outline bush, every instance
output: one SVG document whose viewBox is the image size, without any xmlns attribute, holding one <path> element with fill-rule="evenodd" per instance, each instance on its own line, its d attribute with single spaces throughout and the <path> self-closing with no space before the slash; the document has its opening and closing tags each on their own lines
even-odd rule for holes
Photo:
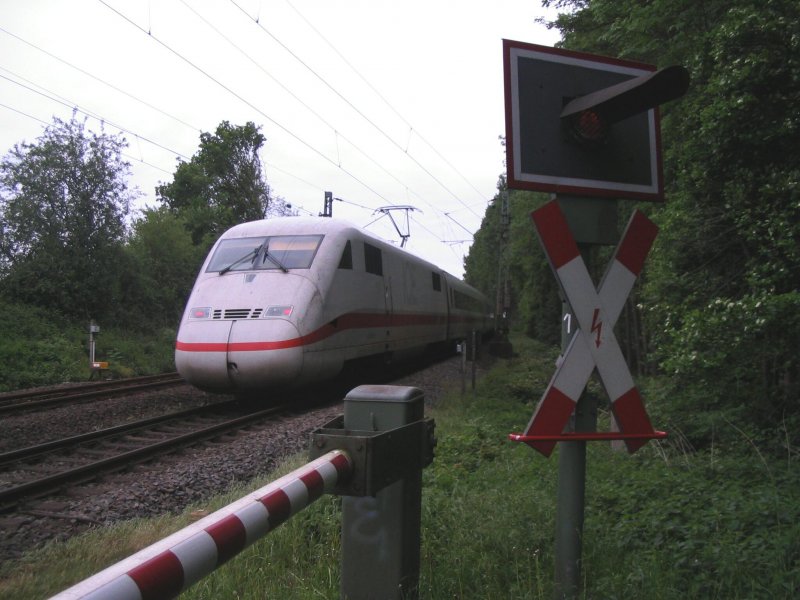
<svg viewBox="0 0 800 600">
<path fill-rule="evenodd" d="M 18 304 L 0 299 L 0 310 L 4 316 L 0 321 L 0 362 L 3 366 L 0 376 L 0 392 L 65 382 L 86 380 L 90 376 L 88 345 L 88 323 L 73 322 L 53 311 Z M 110 374 L 115 377 L 126 377 L 174 371 L 173 355 L 175 331 L 167 327 L 153 333 L 133 332 L 104 326 L 96 339 L 96 359 L 109 362 Z"/>
</svg>

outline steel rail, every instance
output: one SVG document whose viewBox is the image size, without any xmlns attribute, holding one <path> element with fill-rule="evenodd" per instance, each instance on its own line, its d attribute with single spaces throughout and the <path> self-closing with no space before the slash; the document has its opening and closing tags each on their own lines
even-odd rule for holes
<svg viewBox="0 0 800 600">
<path fill-rule="evenodd" d="M 14 450 L 0 453 L 0 466 L 25 460 L 60 449 L 81 444 L 92 441 L 97 441 L 124 433 L 177 419 L 182 419 L 194 415 L 199 415 L 217 410 L 223 410 L 237 405 L 237 401 L 227 401 L 183 410 L 107 428 L 76 435 Z"/>
<path fill-rule="evenodd" d="M 0 401 L 22 399 L 30 397 L 49 395 L 62 395 L 66 393 L 82 390 L 87 390 L 96 389 L 104 387 L 117 387 L 121 384 L 128 382 L 134 383 L 138 382 L 142 383 L 168 377 L 174 377 L 178 373 L 173 372 L 121 379 L 85 382 L 58 388 L 50 388 L 28 389 L 0 393 Z"/>
<path fill-rule="evenodd" d="M 99 475 L 128 467 L 159 455 L 166 454 L 175 449 L 206 439 L 214 437 L 224 432 L 236 429 L 287 408 L 284 406 L 278 406 L 253 413 L 152 444 L 51 475 L 0 491 L 0 512 L 6 511 L 25 499 L 42 496 L 68 484 L 78 484 L 92 479 Z"/>
<path fill-rule="evenodd" d="M 179 384 L 185 381 L 177 373 L 166 376 L 151 376 L 143 379 L 140 383 L 125 383 L 126 380 L 119 380 L 111 384 L 93 384 L 99 386 L 77 386 L 73 388 L 66 388 L 63 393 L 50 391 L 46 392 L 25 392 L 8 396 L 0 397 L 0 415 L 34 409 L 53 407 L 60 404 L 74 403 L 95 398 L 101 396 L 112 396 L 121 395 L 143 390 Z M 27 400 L 24 398 L 34 398 L 38 396 L 47 396 L 38 400 Z"/>
</svg>

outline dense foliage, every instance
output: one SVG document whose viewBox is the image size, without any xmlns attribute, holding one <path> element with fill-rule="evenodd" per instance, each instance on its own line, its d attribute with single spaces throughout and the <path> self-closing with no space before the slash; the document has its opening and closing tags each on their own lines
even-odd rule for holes
<svg viewBox="0 0 800 600">
<path fill-rule="evenodd" d="M 70 316 L 88 318 L 101 312 L 103 304 L 116 295 L 117 287 L 114 275 L 125 233 L 125 217 L 134 194 L 127 187 L 128 164 L 122 159 L 121 153 L 126 144 L 121 138 L 103 133 L 97 134 L 86 129 L 85 123 L 73 118 L 67 122 L 56 119 L 36 142 L 17 144 L 0 163 L 0 272 L 5 294 L 21 302 L 56 310 Z"/>
<path fill-rule="evenodd" d="M 661 228 L 636 298 L 643 311 L 628 309 L 621 320 L 629 359 L 642 348 L 649 349 L 650 364 L 668 376 L 668 391 L 676 414 L 704 414 L 704 426 L 692 428 L 696 444 L 709 441 L 714 424 L 726 420 L 774 434 L 788 422 L 796 432 L 800 419 L 796 408 L 800 381 L 800 163 L 800 4 L 791 0 L 713 0 L 700 3 L 689 0 L 545 0 L 544 4 L 564 10 L 551 25 L 561 31 L 565 48 L 665 65 L 686 65 L 693 79 L 686 97 L 661 107 L 667 203 L 643 207 Z M 518 231 L 522 239 L 512 238 L 507 259 L 512 269 L 518 321 L 528 333 L 549 341 L 553 333 L 538 324 L 537 312 L 551 310 L 541 299 L 541 283 L 530 271 L 543 255 L 538 249 L 531 258 L 528 239 L 534 234 L 527 224 Z M 480 254 L 495 244 L 492 208 L 472 250 Z M 492 260 L 471 255 L 466 263 L 469 276 L 495 284 L 481 265 Z M 511 204 L 528 204 L 527 194 L 511 192 Z M 547 319 L 559 318 L 549 311 Z"/>
<path fill-rule="evenodd" d="M 512 327 L 523 329 L 527 335 L 541 341 L 556 344 L 560 341 L 560 315 L 561 307 L 557 283 L 534 235 L 530 212 L 547 200 L 546 195 L 528 192 L 502 190 L 488 206 L 480 231 L 475 234 L 474 242 L 465 261 L 466 278 L 471 284 L 493 297 L 501 296 L 506 293 L 503 287 L 505 281 L 509 281 L 509 289 Z M 506 229 L 502 223 L 502 193 L 508 193 L 509 222 Z M 505 180 L 501 178 L 499 186 L 504 187 Z"/>
<path fill-rule="evenodd" d="M 156 191 L 159 198 L 173 213 L 182 215 L 196 245 L 213 242 L 222 233 L 235 224 L 264 218 L 268 215 L 282 212 L 286 208 L 281 200 L 271 198 L 269 186 L 264 177 L 259 152 L 266 139 L 253 122 L 237 127 L 224 120 L 217 128 L 215 133 L 201 133 L 199 150 L 189 162 L 181 162 L 175 172 L 173 181 L 158 186 Z"/>
<path fill-rule="evenodd" d="M 88 359 L 88 323 L 66 319 L 57 312 L 6 300 L 0 295 L 0 352 L 0 392 L 4 392 L 68 381 L 86 380 L 90 373 Z M 108 361 L 113 374 L 118 377 L 157 374 L 174 370 L 173 349 L 175 330 L 174 326 L 148 329 L 144 331 L 104 324 L 95 336 L 97 347 L 97 360 Z"/>
</svg>

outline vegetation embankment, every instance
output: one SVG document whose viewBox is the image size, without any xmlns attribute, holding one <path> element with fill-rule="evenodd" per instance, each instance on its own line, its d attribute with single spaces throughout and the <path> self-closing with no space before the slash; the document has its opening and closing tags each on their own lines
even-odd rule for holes
<svg viewBox="0 0 800 600">
<path fill-rule="evenodd" d="M 0 362 L 2 369 L 0 380 L 0 392 L 88 379 L 91 373 L 88 353 L 89 323 L 66 319 L 56 311 L 7 302 L 0 298 L 0 311 L 5 316 L 0 322 Z M 109 362 L 109 371 L 103 376 L 126 377 L 175 371 L 173 353 L 175 333 L 174 327 L 162 327 L 146 332 L 104 325 L 96 336 L 96 360 Z"/>
<path fill-rule="evenodd" d="M 658 380 L 644 380 L 646 403 L 654 423 L 671 431 L 668 442 L 651 442 L 634 455 L 612 451 L 606 443 L 589 444 L 583 559 L 585 598 L 791 598 L 800 586 L 800 473 L 793 448 L 779 448 L 787 440 L 757 441 L 731 423 L 710 433 L 712 444 L 701 450 L 693 449 L 681 434 L 684 426 L 695 424 L 695 415 L 683 412 L 661 393 Z M 515 340 L 518 357 L 498 363 L 478 385 L 477 393 L 459 396 L 457 390 L 427 414 L 436 418 L 438 443 L 435 461 L 424 473 L 421 596 L 425 598 L 552 598 L 553 544 L 558 458 L 545 459 L 525 446 L 508 442 L 506 434 L 524 427 L 551 374 L 556 352 L 522 338 Z M 186 598 L 338 597 L 340 500 L 326 496 L 185 593 Z M 96 531 L 64 544 L 54 544 L 0 570 L 0 593 L 7 598 L 39 598 L 51 594 L 187 524 L 189 511 L 182 515 L 129 523 Z M 264 483 L 256 482 L 200 508 L 213 510 Z M 305 461 L 301 456 L 283 470 L 288 471 Z M 607 415 L 601 411 L 601 427 L 607 426 Z M 599 393 L 593 382 L 588 393 Z"/>
</svg>

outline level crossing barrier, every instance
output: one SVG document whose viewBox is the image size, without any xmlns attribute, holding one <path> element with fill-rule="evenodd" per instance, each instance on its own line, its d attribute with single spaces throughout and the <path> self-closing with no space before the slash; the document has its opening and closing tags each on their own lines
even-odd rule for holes
<svg viewBox="0 0 800 600">
<path fill-rule="evenodd" d="M 52 600 L 149 600 L 173 598 L 328 492 L 343 495 L 341 596 L 350 600 L 374 598 L 417 598 L 418 592 L 420 541 L 421 471 L 433 459 L 433 420 L 424 418 L 424 395 L 416 388 L 400 386 L 360 386 L 346 395 L 344 414 L 312 433 L 311 462 L 56 595 Z M 378 534 L 364 536 L 364 530 Z"/>
<path fill-rule="evenodd" d="M 55 596 L 58 600 L 77 599 L 140 600 L 154 598 L 171 598 L 192 585 L 310 504 L 352 473 L 352 462 L 346 452 L 335 450 L 173 534 Z"/>
</svg>

